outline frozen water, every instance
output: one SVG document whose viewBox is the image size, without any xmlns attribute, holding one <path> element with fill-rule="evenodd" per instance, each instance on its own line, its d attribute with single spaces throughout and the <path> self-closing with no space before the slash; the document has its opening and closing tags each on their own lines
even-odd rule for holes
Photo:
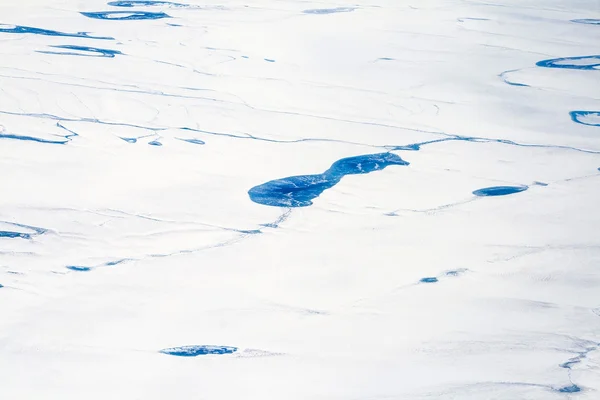
<svg viewBox="0 0 600 400">
<path fill-rule="evenodd" d="M 0 397 L 12 400 L 302 399 L 597 400 L 600 392 L 600 234 L 600 64 L 598 0 L 399 1 L 389 0 L 355 2 L 271 0 L 206 2 L 198 1 L 29 0 L 0 1 Z"/>
</svg>

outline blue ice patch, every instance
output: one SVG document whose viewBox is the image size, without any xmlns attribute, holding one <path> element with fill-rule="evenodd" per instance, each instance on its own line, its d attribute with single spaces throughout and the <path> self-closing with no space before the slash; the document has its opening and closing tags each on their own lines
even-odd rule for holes
<svg viewBox="0 0 600 400">
<path fill-rule="evenodd" d="M 190 345 L 186 346 L 176 347 L 160 350 L 160 353 L 176 356 L 185 357 L 195 357 L 200 355 L 227 354 L 235 353 L 238 349 L 235 347 L 225 346 L 203 345 Z"/>
<path fill-rule="evenodd" d="M 49 54 L 64 55 L 85 56 L 92 57 L 104 57 L 113 58 L 117 55 L 123 54 L 121 51 L 115 50 L 98 48 L 85 46 L 69 45 L 54 45 L 49 47 L 55 48 L 79 51 L 80 52 L 68 52 L 46 51 L 36 51 L 39 53 Z"/>
<path fill-rule="evenodd" d="M 597 69 L 600 65 L 600 55 L 591 55 L 589 56 L 568 57 L 544 60 L 537 62 L 536 66 L 540 67 L 551 68 L 574 69 L 585 70 L 593 70 Z"/>
<path fill-rule="evenodd" d="M 0 33 L 28 34 L 33 34 L 49 36 L 69 37 L 80 38 L 96 39 L 103 40 L 114 40 L 114 38 L 110 37 L 91 36 L 86 32 L 69 33 L 26 26 L 14 25 L 0 24 Z"/>
<path fill-rule="evenodd" d="M 494 187 L 489 187 L 476 190 L 472 193 L 476 196 L 484 197 L 491 196 L 501 196 L 508 195 L 521 192 L 526 190 L 529 188 L 526 186 L 496 186 Z"/>
<path fill-rule="evenodd" d="M 171 18 L 168 14 L 161 12 L 132 11 L 102 11 L 100 12 L 81 12 L 81 14 L 89 18 L 109 20 L 151 20 L 165 18 Z"/>
</svg>

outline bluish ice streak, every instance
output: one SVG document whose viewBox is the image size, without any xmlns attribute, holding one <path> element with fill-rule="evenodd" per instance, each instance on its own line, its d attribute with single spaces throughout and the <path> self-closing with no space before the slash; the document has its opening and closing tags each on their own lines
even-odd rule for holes
<svg viewBox="0 0 600 400">
<path fill-rule="evenodd" d="M 111 1 L 106 4 L 117 7 L 123 7 L 146 6 L 163 6 L 182 7 L 186 7 L 190 5 L 184 4 L 165 1 L 142 1 L 138 0 L 136 1 Z"/>
<path fill-rule="evenodd" d="M 580 124 L 591 126 L 600 126 L 600 111 L 572 111 L 569 113 L 572 120 L 573 121 Z M 583 120 L 585 117 L 589 117 L 590 116 L 597 118 L 598 122 L 597 123 L 591 122 L 586 122 Z"/>
<path fill-rule="evenodd" d="M 12 25 L 0 24 L 0 33 L 28 34 L 26 33 L 33 34 L 49 36 L 71 37 L 78 38 L 83 38 L 103 40 L 115 40 L 111 37 L 91 36 L 86 32 L 68 33 L 26 26 Z"/>
<path fill-rule="evenodd" d="M 236 347 L 226 346 L 202 345 L 190 345 L 188 346 L 184 346 L 164 349 L 159 351 L 161 353 L 174 356 L 187 357 L 195 357 L 200 355 L 229 354 L 236 352 L 238 350 Z"/>
<path fill-rule="evenodd" d="M 568 386 L 558 389 L 558 392 L 565 393 L 573 393 L 580 392 L 581 390 L 581 388 L 574 384 L 569 386 Z"/>
<path fill-rule="evenodd" d="M 148 142 L 148 145 L 155 146 L 163 146 L 163 144 L 157 140 L 153 140 L 153 141 Z"/>
<path fill-rule="evenodd" d="M 356 9 L 352 7 L 336 7 L 338 8 L 322 9 L 308 9 L 303 11 L 303 13 L 308 14 L 316 14 L 320 15 L 337 13 L 350 12 L 354 11 Z"/>
<path fill-rule="evenodd" d="M 161 12 L 133 11 L 101 11 L 99 12 L 81 12 L 81 14 L 89 18 L 109 20 L 151 20 L 165 18 L 171 18 L 168 14 Z"/>
<path fill-rule="evenodd" d="M 92 269 L 91 267 L 81 266 L 67 266 L 66 268 L 70 270 L 80 272 L 84 272 L 91 271 Z"/>
<path fill-rule="evenodd" d="M 199 139 L 192 139 L 176 138 L 176 139 L 190 143 L 194 144 L 203 145 L 205 144 L 205 142 Z"/>
<path fill-rule="evenodd" d="M 487 143 L 499 143 L 521 147 L 544 148 L 548 148 L 570 150 L 591 154 L 600 154 L 600 151 L 590 150 L 583 149 L 569 146 L 557 145 L 531 144 L 521 143 L 506 139 L 483 138 L 479 137 L 473 137 L 454 135 L 448 135 L 448 137 L 406 145 L 395 146 L 389 145 L 383 147 L 390 151 L 416 151 L 420 150 L 422 146 L 430 144 L 451 141 L 461 141 Z"/>
<path fill-rule="evenodd" d="M 553 68 L 569 69 L 590 70 L 595 70 L 600 64 L 600 55 L 591 55 L 589 56 L 568 57 L 552 59 L 543 60 L 536 63 L 536 66 L 540 67 Z M 581 60 L 588 60 L 592 61 L 591 63 L 583 65 L 564 63 L 561 62 L 577 61 Z M 597 62 L 593 62 L 594 60 Z"/>
<path fill-rule="evenodd" d="M 118 265 L 130 260 L 132 259 L 119 259 L 107 262 L 106 262 L 102 264 L 94 266 L 73 266 L 75 265 L 66 266 L 67 269 L 78 272 L 87 272 L 97 268 L 104 267 L 106 267 Z"/>
<path fill-rule="evenodd" d="M 510 71 L 505 71 L 498 75 L 505 83 L 512 86 L 523 87 L 530 87 L 530 85 L 514 82 L 511 81 L 505 76 L 509 73 L 519 71 L 517 70 L 508 70 Z"/>
<path fill-rule="evenodd" d="M 434 283 L 438 282 L 438 278 L 434 277 L 427 277 L 420 279 L 420 282 L 423 283 Z"/>
<path fill-rule="evenodd" d="M 526 186 L 497 186 L 493 187 L 490 187 L 479 189 L 472 192 L 476 196 L 484 197 L 495 196 L 501 196 L 508 195 L 521 192 L 526 190 L 529 188 Z"/>
<path fill-rule="evenodd" d="M 49 46 L 54 48 L 74 50 L 91 53 L 91 54 L 68 52 L 41 51 L 36 51 L 39 53 L 49 54 L 64 55 L 85 56 L 92 57 L 104 57 L 113 58 L 117 55 L 124 54 L 117 50 L 105 49 L 92 47 L 72 45 L 55 45 L 53 46 Z"/>
<path fill-rule="evenodd" d="M 265 61 L 272 63 L 276 62 L 275 61 L 274 59 L 270 59 L 264 58 Z"/>
<path fill-rule="evenodd" d="M 27 233 L 8 231 L 0 231 L 0 238 L 15 238 L 30 239 L 31 235 Z"/>
<path fill-rule="evenodd" d="M 68 140 L 50 140 L 34 137 L 22 135 L 8 134 L 0 133 L 0 139 L 12 139 L 24 141 L 30 141 L 39 143 L 50 144 L 64 144 L 68 142 Z"/>
<path fill-rule="evenodd" d="M 119 137 L 121 139 L 129 143 L 135 143 L 137 142 L 137 138 L 133 138 Z"/>
<path fill-rule="evenodd" d="M 600 25 L 600 19 L 573 19 L 575 20 L 571 20 L 571 22 L 584 24 L 599 25 Z"/>
<path fill-rule="evenodd" d="M 312 201 L 324 191 L 336 185 L 344 176 L 352 174 L 364 174 L 383 169 L 390 165 L 410 165 L 394 153 L 380 153 L 346 158 L 336 161 L 328 170 L 321 174 L 313 175 L 294 176 L 275 180 L 251 188 L 248 193 L 252 201 L 264 205 L 282 207 L 303 207 L 312 205 Z"/>
<path fill-rule="evenodd" d="M 462 18 L 458 18 L 457 21 L 459 22 L 463 22 L 467 20 L 480 21 L 489 21 L 489 19 L 485 18 L 468 17 L 464 17 Z"/>
</svg>

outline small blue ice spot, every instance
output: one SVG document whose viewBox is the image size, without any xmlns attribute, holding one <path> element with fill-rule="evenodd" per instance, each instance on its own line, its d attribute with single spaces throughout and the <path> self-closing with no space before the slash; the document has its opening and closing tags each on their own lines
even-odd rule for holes
<svg viewBox="0 0 600 400">
<path fill-rule="evenodd" d="M 569 386 L 568 386 L 558 389 L 558 392 L 565 393 L 574 393 L 582 391 L 580 390 L 582 389 L 578 386 L 574 384 Z"/>
<path fill-rule="evenodd" d="M 87 271 L 91 271 L 92 268 L 84 266 L 67 266 L 66 268 L 73 271 L 83 272 Z"/>
<path fill-rule="evenodd" d="M 273 59 L 269 59 L 265 58 L 264 60 L 271 63 L 273 63 L 276 61 Z"/>
<path fill-rule="evenodd" d="M 168 14 L 161 12 L 132 11 L 102 11 L 100 12 L 81 12 L 81 14 L 89 18 L 109 20 L 149 20 L 165 18 L 171 18 Z"/>
<path fill-rule="evenodd" d="M 394 153 L 379 153 L 345 158 L 337 161 L 326 171 L 322 174 L 294 176 L 271 181 L 251 188 L 248 193 L 251 200 L 262 205 L 281 207 L 304 207 L 312 205 L 312 200 L 320 196 L 323 192 L 339 183 L 344 176 L 355 174 L 366 174 L 383 169 L 391 165 L 406 166 L 410 164 Z"/>
<path fill-rule="evenodd" d="M 438 278 L 434 277 L 427 277 L 420 279 L 420 282 L 423 283 L 434 283 L 438 282 Z"/>
<path fill-rule="evenodd" d="M 136 143 L 137 141 L 137 139 L 135 138 L 131 138 L 121 137 L 119 138 L 129 143 Z"/>
<path fill-rule="evenodd" d="M 3 288 L 4 287 L 1 283 L 0 286 L 0 288 Z"/>
<path fill-rule="evenodd" d="M 160 142 L 155 140 L 153 141 L 148 142 L 149 145 L 156 146 L 160 146 L 164 145 Z"/>
<path fill-rule="evenodd" d="M 597 69 L 600 65 L 600 55 L 591 55 L 589 56 L 568 57 L 544 60 L 535 63 L 538 67 L 555 68 L 571 69 L 588 70 L 593 70 Z"/>
<path fill-rule="evenodd" d="M 545 187 L 548 186 L 548 183 L 541 182 L 537 181 L 534 181 L 533 184 L 539 186 Z"/>
<path fill-rule="evenodd" d="M 238 349 L 235 347 L 225 346 L 203 345 L 188 345 L 190 346 L 185 346 L 169 348 L 161 350 L 160 349 L 160 353 L 176 356 L 185 357 L 195 357 L 201 355 L 224 354 L 230 354 L 236 352 Z"/>
<path fill-rule="evenodd" d="M 476 190 L 472 193 L 476 196 L 484 197 L 489 196 L 501 196 L 508 195 L 521 192 L 526 190 L 529 188 L 526 186 L 496 186 L 494 187 L 489 187 Z"/>
<path fill-rule="evenodd" d="M 308 9 L 303 11 L 303 13 L 308 14 L 316 14 L 320 15 L 338 13 L 351 12 L 355 10 L 355 8 L 351 7 L 336 7 L 338 8 L 322 9 Z"/>
<path fill-rule="evenodd" d="M 600 111 L 572 111 L 569 113 L 572 121 L 583 125 L 594 126 L 600 127 Z"/>
<path fill-rule="evenodd" d="M 243 56 L 240 57 L 242 58 L 247 59 L 250 57 L 248 56 L 243 55 Z"/>
</svg>

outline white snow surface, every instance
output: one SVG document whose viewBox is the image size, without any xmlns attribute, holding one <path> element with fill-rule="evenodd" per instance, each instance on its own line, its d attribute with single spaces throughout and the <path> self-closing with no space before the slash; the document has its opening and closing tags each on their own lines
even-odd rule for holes
<svg viewBox="0 0 600 400">
<path fill-rule="evenodd" d="M 600 71 L 591 59 L 560 60 L 554 69 L 536 65 L 539 61 L 600 55 L 600 25 L 572 21 L 600 19 L 598 0 L 365 0 L 360 2 L 268 0 L 206 2 L 194 0 L 119 8 L 98 0 L 0 1 L 0 185 L 0 396 L 3 400 L 242 399 L 249 400 L 600 399 Z M 299 175 L 321 174 L 339 159 L 390 151 L 411 164 L 344 177 L 305 207 L 281 208 L 252 202 L 247 190 L 272 180 Z M 178 357 L 160 350 L 196 345 L 236 347 L 234 353 Z M 525 186 L 527 191 L 498 197 L 476 197 L 471 192 L 490 186 Z M 143 11 L 168 14 L 169 18 L 106 20 L 80 14 L 104 11 L 115 19 Z M 71 34 L 64 36 L 16 31 L 22 26 Z M 119 51 L 113 57 L 72 45 Z M 394 148 L 447 138 L 412 150 Z M 574 119 L 572 111 L 597 112 Z"/>
</svg>

